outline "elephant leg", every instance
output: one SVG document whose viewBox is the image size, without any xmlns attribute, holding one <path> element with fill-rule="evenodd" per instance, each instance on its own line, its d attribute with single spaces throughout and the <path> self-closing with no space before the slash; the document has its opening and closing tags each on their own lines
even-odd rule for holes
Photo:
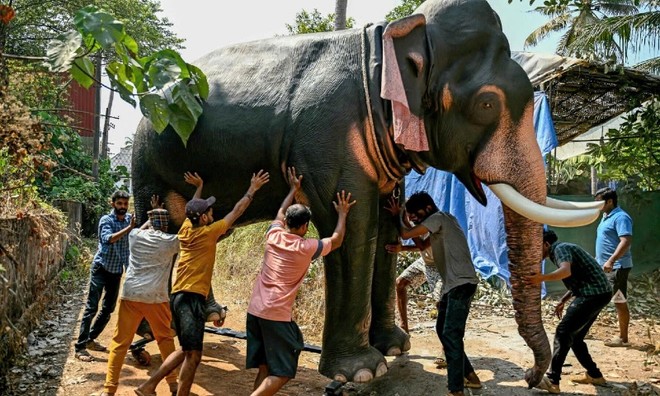
<svg viewBox="0 0 660 396">
<path fill-rule="evenodd" d="M 395 313 L 396 297 L 395 293 L 396 269 L 396 255 L 388 253 L 385 248 L 385 244 L 398 242 L 398 235 L 391 216 L 382 210 L 379 211 L 378 236 L 376 246 L 374 270 L 372 288 L 372 320 L 370 330 L 370 343 L 385 355 L 390 356 L 396 356 L 411 348 L 409 335 L 395 325 Z M 379 203 L 379 208 L 385 207 L 389 197 L 383 197 Z"/>
<path fill-rule="evenodd" d="M 358 195 L 359 204 L 354 207 L 348 217 L 347 230 L 343 245 L 325 258 L 326 292 L 326 312 L 323 339 L 323 345 L 319 368 L 320 373 L 330 378 L 340 381 L 366 382 L 385 373 L 388 367 L 382 353 L 369 344 L 369 331 L 371 319 L 371 294 L 373 274 L 374 252 L 377 240 L 375 219 L 377 199 L 371 201 Z M 333 230 L 328 226 L 332 221 L 326 221 L 318 228 L 322 235 L 329 235 Z"/>
</svg>

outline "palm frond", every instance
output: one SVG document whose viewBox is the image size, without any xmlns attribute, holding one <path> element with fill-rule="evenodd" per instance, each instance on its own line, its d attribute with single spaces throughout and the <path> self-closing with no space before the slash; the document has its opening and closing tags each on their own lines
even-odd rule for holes
<svg viewBox="0 0 660 396">
<path fill-rule="evenodd" d="M 632 15 L 637 14 L 639 11 L 638 7 L 635 6 L 633 0 L 615 0 L 613 1 L 599 2 L 600 11 L 609 16 Z"/>
<path fill-rule="evenodd" d="M 658 75 L 660 75 L 660 57 L 656 57 L 654 58 L 648 59 L 633 66 L 633 68 L 651 73 Z"/>
<path fill-rule="evenodd" d="M 543 25 L 536 29 L 525 39 L 524 46 L 525 49 L 536 45 L 545 38 L 551 33 L 560 31 L 566 28 L 573 17 L 569 14 L 563 14 L 555 17 Z"/>
<path fill-rule="evenodd" d="M 653 11 L 627 16 L 611 17 L 585 27 L 581 35 L 571 44 L 572 50 L 578 51 L 585 48 L 592 47 L 607 34 L 618 37 L 621 47 L 628 48 L 634 52 L 638 51 L 642 48 L 648 47 L 652 50 L 657 50 L 660 46 L 660 11 Z"/>
</svg>

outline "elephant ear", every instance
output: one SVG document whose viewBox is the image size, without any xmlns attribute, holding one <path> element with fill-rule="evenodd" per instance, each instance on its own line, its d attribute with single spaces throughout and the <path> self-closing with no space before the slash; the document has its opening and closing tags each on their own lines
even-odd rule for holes
<svg viewBox="0 0 660 396">
<path fill-rule="evenodd" d="M 429 149 L 422 111 L 422 99 L 425 87 L 425 80 L 424 76 L 428 67 L 428 59 L 426 46 L 425 15 L 415 14 L 392 22 L 386 28 L 383 34 L 383 73 L 381 87 L 381 98 L 391 101 L 392 105 L 394 137 L 394 141 L 405 149 L 412 151 L 428 151 Z"/>
</svg>

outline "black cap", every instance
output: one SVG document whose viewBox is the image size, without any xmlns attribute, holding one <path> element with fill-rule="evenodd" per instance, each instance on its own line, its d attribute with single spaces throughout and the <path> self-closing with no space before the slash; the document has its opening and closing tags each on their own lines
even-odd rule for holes
<svg viewBox="0 0 660 396">
<path fill-rule="evenodd" d="M 215 197 L 211 196 L 206 199 L 200 199 L 194 198 L 186 204 L 186 216 L 191 220 L 195 219 L 199 219 L 216 201 Z"/>
</svg>

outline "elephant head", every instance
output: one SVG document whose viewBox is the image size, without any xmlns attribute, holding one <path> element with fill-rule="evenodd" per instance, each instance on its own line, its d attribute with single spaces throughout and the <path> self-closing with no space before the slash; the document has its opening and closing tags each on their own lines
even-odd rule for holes
<svg viewBox="0 0 660 396">
<path fill-rule="evenodd" d="M 524 376 L 531 387 L 538 384 L 550 362 L 550 347 L 542 324 L 540 305 L 540 287 L 523 285 L 522 277 L 540 271 L 542 234 L 542 224 L 561 226 L 575 226 L 590 223 L 598 217 L 598 208 L 574 208 L 568 202 L 565 209 L 549 208 L 560 204 L 553 201 L 546 202 L 546 186 L 544 166 L 533 128 L 533 88 L 523 69 L 511 59 L 509 46 L 498 17 L 486 1 L 465 0 L 426 1 L 413 15 L 390 23 L 383 34 L 383 97 L 392 101 L 394 139 L 410 167 L 422 171 L 429 166 L 454 173 L 478 201 L 486 205 L 486 196 L 482 188 L 482 181 L 503 201 L 509 254 L 513 302 L 520 334 L 534 352 L 535 364 Z M 388 54 L 388 40 L 394 50 Z M 406 94 L 397 96 L 403 90 Z"/>
</svg>

